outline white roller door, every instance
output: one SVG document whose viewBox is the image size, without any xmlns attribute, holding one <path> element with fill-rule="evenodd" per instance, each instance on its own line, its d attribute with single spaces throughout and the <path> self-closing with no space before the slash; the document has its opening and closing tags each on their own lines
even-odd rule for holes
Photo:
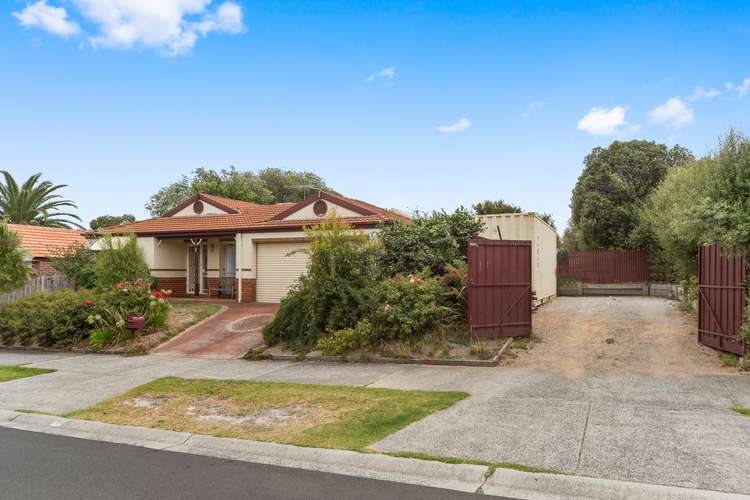
<svg viewBox="0 0 750 500">
<path fill-rule="evenodd" d="M 309 242 L 285 242 L 283 243 L 258 243 L 256 247 L 257 257 L 256 267 L 257 289 L 257 302 L 277 303 L 287 294 L 289 289 L 307 269 L 308 254 L 296 251 L 309 248 Z"/>
</svg>

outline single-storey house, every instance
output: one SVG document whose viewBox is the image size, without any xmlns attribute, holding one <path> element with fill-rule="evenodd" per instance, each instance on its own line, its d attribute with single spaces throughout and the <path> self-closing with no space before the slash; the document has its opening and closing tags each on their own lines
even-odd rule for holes
<svg viewBox="0 0 750 500">
<path fill-rule="evenodd" d="M 307 267 L 307 253 L 297 252 L 310 246 L 304 230 L 332 214 L 337 219 L 371 235 L 382 222 L 410 220 L 405 215 L 358 200 L 323 192 L 315 192 L 299 202 L 264 205 L 205 194 L 198 194 L 186 200 L 163 216 L 104 229 L 105 233 L 116 234 L 134 233 L 159 288 L 172 289 L 174 297 L 205 296 L 226 296 L 241 302 L 279 302 Z"/>
<path fill-rule="evenodd" d="M 20 235 L 22 248 L 27 252 L 33 275 L 38 276 L 60 275 L 52 266 L 50 258 L 60 251 L 75 245 L 86 246 L 86 239 L 82 231 L 62 228 L 55 228 L 30 225 L 8 224 L 8 229 Z"/>
</svg>

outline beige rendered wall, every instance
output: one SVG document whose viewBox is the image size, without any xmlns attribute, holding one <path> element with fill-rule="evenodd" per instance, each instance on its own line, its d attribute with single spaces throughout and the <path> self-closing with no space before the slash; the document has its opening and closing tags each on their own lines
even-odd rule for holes
<svg viewBox="0 0 750 500">
<path fill-rule="evenodd" d="M 556 295 L 557 280 L 556 275 L 557 243 L 557 235 L 555 230 L 533 213 L 525 214 L 508 214 L 486 215 L 476 216 L 485 223 L 485 228 L 479 235 L 488 239 L 521 240 L 528 240 L 532 242 L 532 287 L 536 295 L 538 303 Z"/>
<path fill-rule="evenodd" d="M 227 212 L 214 206 L 207 202 L 203 201 L 203 210 L 201 214 L 196 214 L 193 208 L 193 203 L 174 214 L 172 217 L 197 216 L 220 215 L 225 215 L 229 212 Z"/>
</svg>

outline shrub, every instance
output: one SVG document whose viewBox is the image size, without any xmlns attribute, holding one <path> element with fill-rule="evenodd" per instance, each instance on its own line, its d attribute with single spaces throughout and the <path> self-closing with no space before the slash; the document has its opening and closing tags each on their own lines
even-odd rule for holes
<svg viewBox="0 0 750 500">
<path fill-rule="evenodd" d="M 362 319 L 352 328 L 346 328 L 331 332 L 326 336 L 318 340 L 316 347 L 325 355 L 340 355 L 353 349 L 369 350 L 371 344 L 373 328 L 371 322 L 367 319 Z"/>
<path fill-rule="evenodd" d="M 450 300 L 459 318 L 465 322 L 468 318 L 468 267 L 466 263 L 457 263 L 457 265 L 447 265 L 445 274 L 440 279 L 441 285 L 446 288 Z"/>
<path fill-rule="evenodd" d="M 382 246 L 379 257 L 384 276 L 392 276 L 398 273 L 404 274 L 427 273 L 437 276 L 441 274 L 447 266 L 466 259 L 466 239 L 479 233 L 483 228 L 483 222 L 475 219 L 473 215 L 463 208 L 459 208 L 454 213 L 434 212 L 428 216 L 418 216 L 408 223 L 383 224 L 380 228 L 379 236 Z"/>
<path fill-rule="evenodd" d="M 151 282 L 150 271 L 145 261 L 143 253 L 137 243 L 137 238 L 133 235 L 115 239 L 108 235 L 102 239 L 103 248 L 96 257 L 94 264 L 94 271 L 96 275 L 96 284 L 98 288 L 106 289 L 126 280 L 133 282 L 139 280 L 146 282 Z"/>
<path fill-rule="evenodd" d="M 376 338 L 386 340 L 396 339 L 403 341 L 411 341 L 416 340 L 433 331 L 442 323 L 455 318 L 455 313 L 450 306 L 445 305 L 448 298 L 448 292 L 436 278 L 428 278 L 424 279 L 417 276 L 404 277 L 397 275 L 393 278 L 382 281 L 374 290 L 374 301 L 375 305 L 372 314 L 372 320 Z"/>
<path fill-rule="evenodd" d="M 110 329 L 106 328 L 97 328 L 92 330 L 89 337 L 89 346 L 98 349 L 106 346 L 111 343 L 114 339 L 116 335 L 114 331 Z"/>
<path fill-rule="evenodd" d="M 17 343 L 27 345 L 33 342 L 42 346 L 69 347 L 75 345 L 88 338 L 92 326 L 86 320 L 94 309 L 94 293 L 90 291 L 78 291 L 63 290 L 47 294 L 34 295 L 12 304 L 0 306 L 0 335 L 5 344 Z"/>
<path fill-rule="evenodd" d="M 370 292 L 374 285 L 377 272 L 374 252 L 365 235 L 353 230 L 351 226 L 329 219 L 305 231 L 311 241 L 309 252 L 310 257 L 307 274 L 301 278 L 298 284 L 282 301 L 274 319 L 264 327 L 264 338 L 267 344 L 272 345 L 280 341 L 286 341 L 292 349 L 306 352 L 313 348 L 323 332 L 334 331 L 353 326 L 369 312 Z"/>
<path fill-rule="evenodd" d="M 0 293 L 15 289 L 21 286 L 28 280 L 29 274 L 29 267 L 26 263 L 26 254 L 21 246 L 19 234 L 8 230 L 6 221 L 0 220 Z"/>
<path fill-rule="evenodd" d="M 75 283 L 76 288 L 84 288 L 88 289 L 93 288 L 96 284 L 96 276 L 94 268 L 97 253 L 84 245 L 71 245 L 69 248 L 59 250 L 51 259 L 53 267 Z"/>
<path fill-rule="evenodd" d="M 127 282 L 123 287 L 100 291 L 83 290 L 77 291 L 65 290 L 44 294 L 33 295 L 13 304 L 0 306 L 0 337 L 5 344 L 12 344 L 50 346 L 65 348 L 78 345 L 87 340 L 91 341 L 90 336 L 94 330 L 108 330 L 119 339 L 125 332 L 124 326 L 128 315 L 132 313 L 145 316 L 147 327 L 157 327 L 165 321 L 170 307 L 165 298 L 167 292 L 159 291 L 152 292 L 147 284 L 132 284 Z M 93 340 L 95 344 L 103 341 L 104 334 L 100 332 Z"/>
</svg>

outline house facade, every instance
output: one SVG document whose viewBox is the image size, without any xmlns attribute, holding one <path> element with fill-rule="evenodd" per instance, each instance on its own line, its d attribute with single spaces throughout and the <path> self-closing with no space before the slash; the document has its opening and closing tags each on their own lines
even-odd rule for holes
<svg viewBox="0 0 750 500">
<path fill-rule="evenodd" d="M 103 232 L 115 234 L 134 233 L 159 288 L 171 289 L 174 297 L 226 297 L 242 302 L 279 302 L 307 267 L 307 254 L 300 251 L 310 246 L 304 230 L 331 216 L 369 234 L 374 233 L 382 222 L 408 221 L 408 216 L 361 201 L 323 192 L 315 192 L 299 202 L 263 205 L 204 194 L 194 195 L 163 216 L 105 229 Z"/>
</svg>

